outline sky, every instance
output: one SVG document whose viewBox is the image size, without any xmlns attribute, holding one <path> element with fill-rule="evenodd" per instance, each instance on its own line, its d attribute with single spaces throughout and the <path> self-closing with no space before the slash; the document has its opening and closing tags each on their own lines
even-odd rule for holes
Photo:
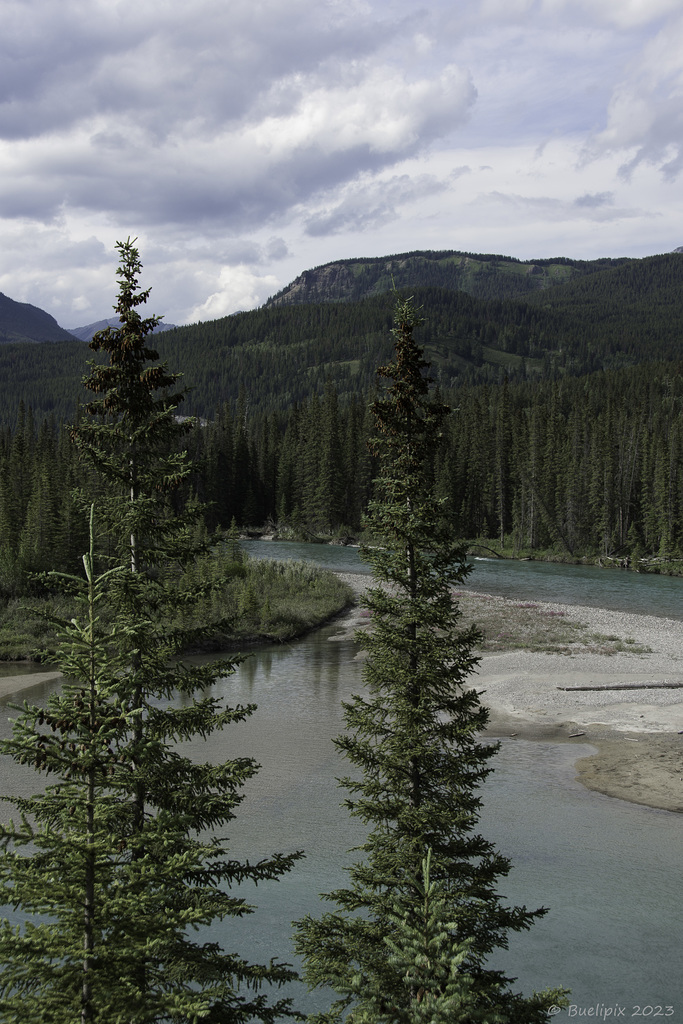
<svg viewBox="0 0 683 1024">
<path fill-rule="evenodd" d="M 426 0 L 173 0 L 0 0 L 0 292 L 49 311 L 64 328 L 80 326 L 110 316 L 117 292 L 115 241 L 136 236 L 144 268 L 141 285 L 153 288 L 147 310 L 179 325 L 257 307 L 306 269 L 342 258 L 385 255 L 420 249 L 499 253 L 520 258 L 648 256 L 683 246 L 683 0 Z"/>
</svg>

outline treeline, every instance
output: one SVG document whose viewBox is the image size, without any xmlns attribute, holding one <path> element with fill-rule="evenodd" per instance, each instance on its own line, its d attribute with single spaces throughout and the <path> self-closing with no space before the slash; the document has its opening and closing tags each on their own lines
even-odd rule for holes
<svg viewBox="0 0 683 1024">
<path fill-rule="evenodd" d="M 441 493 L 449 496 L 457 510 L 463 537 L 493 538 L 516 554 L 550 548 L 570 556 L 681 556 L 683 552 L 683 368 L 682 362 L 598 373 L 583 378 L 485 388 L 462 388 L 448 428 L 448 435 L 436 468 Z"/>
<path fill-rule="evenodd" d="M 458 389 L 441 450 L 435 453 L 433 471 L 438 490 L 454 507 L 462 538 L 494 540 L 515 554 L 550 549 L 569 556 L 683 556 L 683 362 L 597 373 L 581 378 L 488 386 L 464 386 Z M 220 418 L 195 435 L 199 486 L 217 511 L 244 524 L 275 522 L 318 533 L 360 529 L 362 512 L 373 492 L 374 467 L 366 449 L 370 426 L 365 412 L 367 403 L 358 399 L 342 407 L 329 384 L 322 399 L 315 396 L 293 408 L 288 415 L 244 418 L 225 409 Z"/>
<path fill-rule="evenodd" d="M 73 569 L 87 545 L 86 519 L 78 500 L 78 488 L 92 488 L 89 472 L 79 463 L 65 427 L 47 419 L 37 428 L 30 410 L 26 412 L 21 404 L 17 429 L 6 428 L 0 432 L 0 595 L 13 596 L 26 591 L 29 575 L 54 569 L 63 571 Z"/>
<path fill-rule="evenodd" d="M 683 362 L 599 372 L 579 379 L 462 386 L 456 391 L 441 450 L 435 453 L 432 470 L 439 493 L 450 499 L 463 538 L 489 540 L 516 555 L 551 550 L 560 556 L 677 557 L 683 556 Z M 329 381 L 322 396 L 314 394 L 285 411 L 254 412 L 245 394 L 234 405 L 225 404 L 215 418 L 196 427 L 187 440 L 193 469 L 179 502 L 197 497 L 208 505 L 205 515 L 208 528 L 251 527 L 271 522 L 304 537 L 358 532 L 377 472 L 366 447 L 371 428 L 365 396 L 342 401 Z M 94 485 L 79 461 L 64 426 L 46 420 L 37 428 L 30 413 L 22 411 L 18 428 L 0 433 L 0 593 L 19 594 L 29 573 L 51 568 L 74 568 L 85 542 L 78 493 L 89 496 Z"/>
</svg>

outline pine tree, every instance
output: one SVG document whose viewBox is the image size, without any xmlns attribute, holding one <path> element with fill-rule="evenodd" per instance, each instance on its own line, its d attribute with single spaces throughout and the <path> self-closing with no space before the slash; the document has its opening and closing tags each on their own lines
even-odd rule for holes
<svg viewBox="0 0 683 1024">
<path fill-rule="evenodd" d="M 153 565 L 166 556 L 173 534 L 181 534 L 186 524 L 181 521 L 173 522 L 158 497 L 175 489 L 189 472 L 189 466 L 179 441 L 192 427 L 192 420 L 177 421 L 174 414 L 187 392 L 178 388 L 179 374 L 169 372 L 165 364 L 158 364 L 159 353 L 148 345 L 147 339 L 162 318 L 155 316 L 142 319 L 137 309 L 147 302 L 151 289 L 138 291 L 138 282 L 142 267 L 137 249 L 130 238 L 124 243 L 116 243 L 120 255 L 118 300 L 115 307 L 121 326 L 96 333 L 90 344 L 92 351 L 106 353 L 108 363 L 91 362 L 91 373 L 82 383 L 97 396 L 84 406 L 84 413 L 72 433 L 76 445 L 96 469 L 107 489 L 107 496 L 98 501 L 98 511 L 115 539 L 119 554 L 125 553 L 133 571 Z M 164 528 L 160 530 L 159 515 L 164 516 Z"/>
<path fill-rule="evenodd" d="M 492 769 L 489 762 L 496 748 L 478 741 L 488 716 L 468 678 L 476 664 L 477 630 L 461 628 L 453 588 L 463 582 L 469 571 L 445 503 L 434 496 L 427 469 L 449 409 L 431 397 L 427 366 L 412 337 L 420 317 L 409 301 L 397 306 L 394 363 L 379 369 L 380 378 L 391 382 L 373 405 L 377 430 L 374 445 L 381 462 L 376 497 L 369 505 L 368 525 L 384 546 L 363 551 L 377 580 L 365 599 L 372 614 L 372 629 L 358 638 L 369 654 L 364 673 L 368 696 L 356 696 L 344 707 L 348 733 L 335 741 L 357 771 L 341 781 L 349 793 L 345 806 L 369 827 L 362 859 L 349 869 L 350 885 L 326 896 L 338 909 L 317 919 L 308 917 L 297 925 L 297 950 L 304 957 L 306 979 L 312 987 L 330 985 L 340 996 L 329 1012 L 313 1019 L 320 1022 L 339 1020 L 348 1009 L 348 1023 L 409 1021 L 413 996 L 405 987 L 405 966 L 388 953 L 406 931 L 396 927 L 396 907 L 409 916 L 409 927 L 419 930 L 423 904 L 416 896 L 414 881 L 431 849 L 431 877 L 442 895 L 452 950 L 464 954 L 459 970 L 482 1018 L 524 1022 L 546 1021 L 545 1008 L 560 997 L 557 992 L 526 998 L 511 991 L 506 976 L 487 966 L 487 958 L 494 949 L 507 946 L 508 932 L 526 929 L 544 912 L 504 906 L 495 888 L 511 867 L 490 842 L 475 832 L 481 800 L 477 790 Z M 374 1008 L 369 1015 L 360 1000 L 359 992 L 373 992 Z M 448 993 L 445 978 L 437 995 Z"/>
<path fill-rule="evenodd" d="M 238 881 L 271 879 L 286 871 L 294 858 L 277 856 L 253 866 L 232 861 L 215 829 L 234 817 L 242 786 L 258 769 L 247 757 L 218 765 L 198 764 L 176 752 L 175 742 L 211 732 L 248 716 L 254 707 L 224 708 L 218 699 L 205 696 L 180 710 L 162 710 L 158 703 L 179 691 L 189 697 L 234 669 L 234 661 L 191 667 L 167 664 L 174 644 L 162 642 L 155 623 L 117 619 L 107 628 L 102 614 L 117 586 L 130 588 L 129 569 L 119 566 L 95 576 L 92 543 L 85 564 L 85 580 L 61 575 L 58 582 L 72 591 L 83 613 L 69 621 L 55 620 L 59 641 L 55 662 L 68 680 L 45 708 L 24 704 L 2 752 L 58 780 L 35 797 L 13 799 L 22 818 L 0 831 L 5 850 L 0 860 L 6 900 L 27 917 L 22 929 L 4 920 L 0 926 L 0 1020 L 42 1024 L 81 1022 L 231 1021 L 274 1020 L 288 1009 L 287 999 L 270 1006 L 263 995 L 252 992 L 266 982 L 282 983 L 293 976 L 285 967 L 252 965 L 208 942 L 196 941 L 188 931 L 221 919 L 241 916 L 250 910 L 244 899 L 228 891 Z M 137 750 L 140 707 L 131 698 L 129 650 L 154 637 L 156 651 L 143 650 L 148 680 L 156 673 L 155 702 L 143 706 L 145 761 Z M 147 781 L 147 813 L 140 827 L 130 796 L 142 771 Z"/>
<path fill-rule="evenodd" d="M 318 437 L 319 455 L 319 463 L 317 477 L 316 504 L 319 520 L 325 529 L 333 531 L 343 522 L 343 481 L 342 477 L 343 463 L 337 395 L 329 378 L 325 385 L 324 399 L 320 411 L 320 429 Z"/>
<path fill-rule="evenodd" d="M 196 763 L 178 750 L 178 744 L 205 736 L 252 713 L 253 706 L 226 708 L 207 691 L 215 680 L 231 671 L 235 661 L 189 667 L 179 660 L 189 633 L 168 627 L 175 614 L 204 592 L 188 585 L 182 569 L 197 555 L 190 542 L 199 511 L 195 503 L 187 516 L 171 516 L 168 494 L 190 470 L 174 443 L 182 429 L 172 415 L 180 392 L 169 393 L 178 378 L 163 367 L 147 366 L 158 358 L 144 340 L 158 318 L 141 319 L 136 309 L 149 293 L 137 291 L 140 259 L 130 239 L 120 245 L 119 329 L 96 336 L 92 345 L 109 353 L 110 364 L 95 367 L 86 384 L 102 396 L 86 408 L 97 419 L 77 425 L 76 440 L 101 473 L 109 495 L 100 503 L 119 563 L 105 574 L 95 572 L 93 550 L 86 560 L 85 616 L 62 625 L 58 664 L 71 683 L 44 709 L 25 706 L 5 752 L 58 778 L 42 797 L 16 802 L 23 816 L 19 826 L 4 833 L 9 848 L 2 864 L 8 902 L 32 915 L 48 914 L 50 921 L 29 922 L 15 935 L 6 923 L 1 934 L 6 965 L 0 981 L 0 1020 L 14 1020 L 23 995 L 25 1010 L 19 1018 L 35 1024 L 105 1021 L 113 1023 L 273 1021 L 289 1012 L 289 1000 L 271 1000 L 261 986 L 280 985 L 294 976 L 283 964 L 250 964 L 215 943 L 197 941 L 191 929 L 225 918 L 240 917 L 251 909 L 233 887 L 280 877 L 299 856 L 276 854 L 256 864 L 231 860 L 220 833 L 242 798 L 241 788 L 257 769 L 252 759 L 241 758 L 218 765 Z M 37 850 L 20 850 L 32 841 Z"/>
</svg>

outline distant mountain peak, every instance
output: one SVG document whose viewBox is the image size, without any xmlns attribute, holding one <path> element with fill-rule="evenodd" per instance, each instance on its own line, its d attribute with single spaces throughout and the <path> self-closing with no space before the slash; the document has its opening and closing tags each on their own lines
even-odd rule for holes
<svg viewBox="0 0 683 1024">
<path fill-rule="evenodd" d="M 72 337 L 69 332 L 59 326 L 56 320 L 49 313 L 33 305 L 16 301 L 0 292 L 0 343 L 35 343 L 68 340 Z"/>
<path fill-rule="evenodd" d="M 109 327 L 117 328 L 120 324 L 120 319 L 116 317 L 98 321 L 84 326 L 69 329 L 70 334 L 82 341 L 89 342 L 93 339 L 94 334 Z M 168 324 L 161 322 L 155 329 L 154 333 L 160 333 L 169 330 L 174 329 L 176 325 L 172 324 Z"/>
<path fill-rule="evenodd" d="M 477 254 L 452 250 L 435 251 L 418 250 L 380 257 L 341 259 L 307 270 L 265 303 L 266 307 L 318 302 L 357 301 L 401 288 L 438 287 L 464 292 L 477 298 L 490 299 L 519 298 L 566 282 L 574 277 L 613 267 L 628 261 L 623 259 L 583 261 L 560 257 L 525 261 L 499 254 Z"/>
</svg>

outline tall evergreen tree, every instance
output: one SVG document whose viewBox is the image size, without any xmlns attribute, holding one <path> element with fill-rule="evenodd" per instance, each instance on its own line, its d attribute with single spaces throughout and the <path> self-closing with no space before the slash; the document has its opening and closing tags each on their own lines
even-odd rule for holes
<svg viewBox="0 0 683 1024">
<path fill-rule="evenodd" d="M 470 945 L 465 941 L 458 947 L 453 941 L 453 933 L 458 923 L 449 918 L 449 901 L 443 886 L 432 882 L 430 875 L 431 849 L 423 862 L 422 877 L 409 880 L 404 894 L 395 898 L 388 916 L 393 932 L 385 937 L 389 963 L 396 968 L 403 982 L 402 987 L 387 997 L 379 978 L 366 979 L 359 974 L 353 977 L 349 990 L 358 1000 L 355 1012 L 357 1019 L 370 1024 L 378 1019 L 388 1019 L 405 1024 L 450 1024 L 463 1020 L 470 1024 L 497 1024 L 503 1019 L 497 1012 L 478 1006 L 472 978 L 462 970 Z"/>
<path fill-rule="evenodd" d="M 440 946 L 442 960 L 450 954 L 460 965 L 462 1006 L 451 1003 L 449 1021 L 472 1021 L 471 1001 L 482 1018 L 529 1023 L 547 1020 L 546 1009 L 561 996 L 556 992 L 526 998 L 511 991 L 505 974 L 486 966 L 492 950 L 507 946 L 508 932 L 526 929 L 544 912 L 504 906 L 496 890 L 497 881 L 511 866 L 475 829 L 481 802 L 477 790 L 491 770 L 489 763 L 497 748 L 478 742 L 488 716 L 468 678 L 475 665 L 476 629 L 463 630 L 453 590 L 469 573 L 446 503 L 436 498 L 426 471 L 449 409 L 431 396 L 427 365 L 412 335 L 421 318 L 409 301 L 397 306 L 394 363 L 379 369 L 380 379 L 390 382 L 373 406 L 377 430 L 374 443 L 380 462 L 377 496 L 369 505 L 368 526 L 385 544 L 363 551 L 377 582 L 365 598 L 372 615 L 372 629 L 358 637 L 369 655 L 364 674 L 368 694 L 344 705 L 348 733 L 335 741 L 358 772 L 342 782 L 348 791 L 347 808 L 368 826 L 363 859 L 349 868 L 350 885 L 326 896 L 338 909 L 317 919 L 309 917 L 298 924 L 298 952 L 304 956 L 306 977 L 311 987 L 330 985 L 340 996 L 329 1012 L 313 1018 L 318 1022 L 339 1020 L 348 1009 L 347 1022 L 389 1024 L 418 1019 L 418 987 L 405 984 L 405 962 L 389 952 L 407 931 L 424 929 L 423 900 L 414 887 L 425 858 L 431 850 L 431 877 L 442 895 L 449 947 Z M 453 994 L 443 978 L 434 996 Z M 398 904 L 407 922 L 399 929 L 395 918 Z M 374 993 L 370 1009 L 361 992 Z"/>
<path fill-rule="evenodd" d="M 150 566 L 165 557 L 173 533 L 182 533 L 183 523 L 174 524 L 164 512 L 164 528 L 160 529 L 159 516 L 163 509 L 159 496 L 173 490 L 190 471 L 179 439 L 192 428 L 191 420 L 178 421 L 173 415 L 187 392 L 178 387 L 180 374 L 169 372 L 165 364 L 160 364 L 158 352 L 149 346 L 148 338 L 162 318 L 155 316 L 141 318 L 138 308 L 147 302 L 151 289 L 140 291 L 137 287 L 142 267 L 137 249 L 130 238 L 124 243 L 116 243 L 120 255 L 118 300 L 114 308 L 119 317 L 120 327 L 109 327 L 95 334 L 90 344 L 92 351 L 105 353 L 109 360 L 104 364 L 91 362 L 91 374 L 84 379 L 83 385 L 97 396 L 84 406 L 84 413 L 73 431 L 74 442 L 95 467 L 107 489 L 107 495 L 98 502 L 99 511 L 115 538 L 119 553 L 125 553 L 133 571 Z"/>
<path fill-rule="evenodd" d="M 271 1000 L 261 986 L 282 983 L 293 975 L 284 966 L 249 964 L 236 953 L 194 938 L 190 929 L 250 911 L 243 897 L 229 890 L 240 883 L 279 878 L 298 856 L 277 854 L 256 864 L 231 859 L 220 833 L 241 799 L 241 785 L 257 771 L 253 760 L 241 758 L 218 765 L 196 763 L 178 750 L 178 745 L 245 718 L 254 707 L 226 708 L 207 692 L 215 679 L 232 671 L 233 662 L 189 667 L 178 661 L 189 635 L 168 627 L 174 612 L 198 596 L 197 589 L 183 584 L 182 569 L 194 555 L 190 542 L 194 518 L 170 516 L 166 494 L 190 469 L 172 443 L 181 429 L 173 417 L 175 376 L 162 367 L 147 366 L 158 357 L 144 342 L 157 318 L 141 319 L 136 309 L 149 295 L 136 289 L 141 262 L 131 240 L 118 245 L 121 255 L 118 309 L 122 327 L 95 337 L 93 346 L 109 353 L 110 363 L 94 368 L 86 385 L 102 396 L 87 407 L 95 422 L 78 424 L 77 439 L 82 451 L 95 462 L 109 491 L 103 511 L 120 563 L 106 574 L 95 575 L 92 550 L 86 561 L 85 616 L 63 625 L 58 664 L 72 680 L 46 710 L 25 705 L 6 753 L 58 778 L 42 797 L 18 802 L 22 824 L 3 833 L 9 848 L 1 864 L 8 901 L 30 914 L 49 914 L 53 921 L 28 921 L 18 936 L 5 924 L 0 936 L 5 968 L 0 977 L 0 1020 L 15 1020 L 23 997 L 25 1008 L 20 1019 L 36 1024 L 105 1021 L 114 1024 L 273 1021 L 289 1011 L 288 999 Z M 113 626 L 107 630 L 99 617 L 105 607 Z"/>
</svg>

